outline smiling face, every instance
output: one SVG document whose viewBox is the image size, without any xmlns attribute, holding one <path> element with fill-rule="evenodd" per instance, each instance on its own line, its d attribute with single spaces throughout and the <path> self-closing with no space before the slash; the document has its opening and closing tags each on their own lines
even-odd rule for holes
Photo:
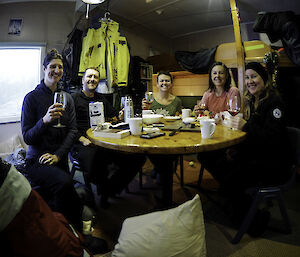
<svg viewBox="0 0 300 257">
<path fill-rule="evenodd" d="M 157 79 L 157 86 L 159 90 L 165 92 L 170 90 L 172 86 L 172 81 L 170 76 L 164 74 L 160 74 Z"/>
<path fill-rule="evenodd" d="M 98 85 L 99 81 L 99 72 L 97 70 L 91 69 L 87 69 L 82 79 L 83 91 L 88 92 L 94 92 L 96 89 Z"/>
<path fill-rule="evenodd" d="M 263 89 L 264 89 L 265 84 L 264 81 L 260 75 L 255 71 L 251 69 L 247 69 L 245 72 L 245 80 L 246 86 L 250 94 L 255 95 L 253 96 L 258 97 Z"/>
<path fill-rule="evenodd" d="M 226 73 L 224 67 L 221 65 L 217 65 L 213 67 L 211 71 L 211 79 L 213 83 L 216 87 L 224 87 L 226 80 Z"/>
<path fill-rule="evenodd" d="M 61 59 L 52 59 L 48 64 L 46 68 L 45 66 L 43 67 L 44 73 L 45 74 L 44 81 L 45 85 L 49 87 L 49 86 L 56 85 L 61 78 L 62 78 L 63 72 L 63 63 Z"/>
</svg>

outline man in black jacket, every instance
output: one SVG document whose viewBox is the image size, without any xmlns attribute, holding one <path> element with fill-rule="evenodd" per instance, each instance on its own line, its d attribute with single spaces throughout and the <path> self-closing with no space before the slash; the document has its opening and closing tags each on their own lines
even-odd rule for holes
<svg viewBox="0 0 300 257">
<path fill-rule="evenodd" d="M 104 107 L 104 115 L 106 119 L 112 119 L 117 120 L 117 112 L 103 95 L 96 92 L 100 76 L 99 71 L 95 68 L 88 68 L 85 72 L 82 79 L 82 89 L 80 92 L 73 94 L 74 103 L 75 107 L 78 133 L 77 137 L 78 139 L 72 150 L 72 156 L 78 160 L 84 171 L 91 181 L 97 185 L 97 190 L 101 195 L 100 205 L 105 208 L 108 207 L 108 197 L 120 193 L 134 177 L 137 172 L 141 169 L 145 161 L 145 158 L 141 156 L 132 155 L 109 150 L 104 148 L 94 146 L 86 135 L 86 131 L 90 128 L 89 103 L 94 102 L 102 102 Z M 109 171 L 108 166 L 109 164 L 113 164 L 115 169 L 113 174 Z"/>
</svg>

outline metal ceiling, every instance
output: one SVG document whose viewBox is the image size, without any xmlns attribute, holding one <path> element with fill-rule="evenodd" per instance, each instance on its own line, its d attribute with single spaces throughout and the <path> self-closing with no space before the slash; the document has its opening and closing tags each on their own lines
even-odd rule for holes
<svg viewBox="0 0 300 257">
<path fill-rule="evenodd" d="M 121 19 L 123 23 L 127 22 L 126 26 L 133 28 L 141 26 L 171 39 L 186 35 L 190 35 L 202 31 L 208 30 L 213 28 L 232 25 L 231 13 L 229 0 L 109 0 L 109 5 L 107 1 L 94 7 L 104 12 L 108 8 L 112 16 Z M 267 12 L 292 11 L 300 15 L 300 0 L 235 0 L 240 13 L 241 23 L 253 23 L 256 17 L 258 12 L 263 11 Z M 79 0 L 68 0 L 76 3 L 76 11 L 85 12 L 85 5 Z M 0 0 L 0 3 L 27 2 L 32 2 L 28 0 Z"/>
</svg>

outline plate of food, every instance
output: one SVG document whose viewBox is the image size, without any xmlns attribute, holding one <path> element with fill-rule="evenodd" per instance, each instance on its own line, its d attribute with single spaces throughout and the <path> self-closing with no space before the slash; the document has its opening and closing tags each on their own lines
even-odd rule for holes
<svg viewBox="0 0 300 257">
<path fill-rule="evenodd" d="M 164 120 L 167 121 L 172 122 L 170 121 L 175 121 L 181 119 L 181 117 L 179 116 L 164 116 Z"/>
</svg>

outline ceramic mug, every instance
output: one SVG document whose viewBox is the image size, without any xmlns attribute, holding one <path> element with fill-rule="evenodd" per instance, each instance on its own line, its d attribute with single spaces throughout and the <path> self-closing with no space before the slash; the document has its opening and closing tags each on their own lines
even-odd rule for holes
<svg viewBox="0 0 300 257">
<path fill-rule="evenodd" d="M 129 126 L 131 134 L 135 136 L 138 136 L 142 134 L 142 127 L 143 119 L 141 118 L 130 118 L 128 119 L 129 123 Z"/>
<path fill-rule="evenodd" d="M 191 117 L 192 111 L 191 109 L 182 109 L 182 119 L 189 117 Z"/>
<path fill-rule="evenodd" d="M 201 130 L 201 134 L 202 138 L 211 138 L 214 133 L 216 129 L 215 119 L 202 119 L 201 121 L 200 119 Z"/>
</svg>

